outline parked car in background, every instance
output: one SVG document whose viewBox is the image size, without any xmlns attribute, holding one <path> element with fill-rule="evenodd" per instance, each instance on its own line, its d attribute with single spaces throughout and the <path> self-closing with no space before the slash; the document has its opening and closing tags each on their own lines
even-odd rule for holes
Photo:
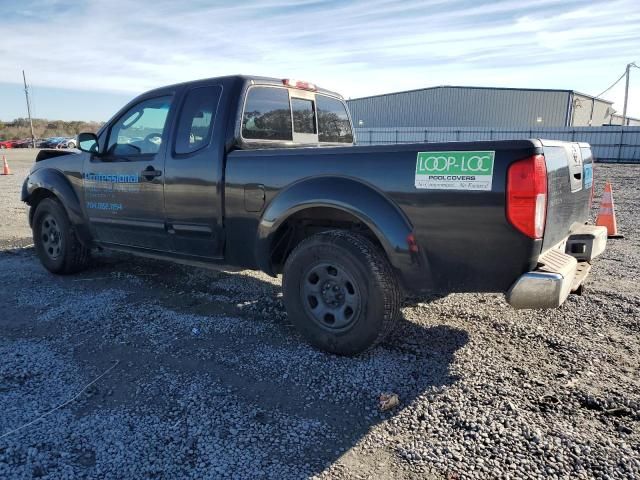
<svg viewBox="0 0 640 480">
<path fill-rule="evenodd" d="M 62 141 L 66 140 L 65 137 L 51 137 L 47 138 L 37 146 L 40 148 L 57 148 L 57 147 Z"/>
<path fill-rule="evenodd" d="M 33 142 L 31 138 L 27 138 L 18 141 L 15 143 L 14 148 L 33 148 Z M 35 141 L 38 142 L 37 138 Z"/>
<path fill-rule="evenodd" d="M 18 140 L 3 140 L 5 141 L 0 141 L 0 149 L 16 148 L 15 145 L 17 141 Z"/>
<path fill-rule="evenodd" d="M 70 149 L 76 148 L 77 144 L 77 142 L 75 138 L 64 138 L 57 144 L 55 148 L 72 148 Z"/>
<path fill-rule="evenodd" d="M 45 138 L 36 144 L 37 148 L 50 148 L 50 145 L 53 140 L 53 138 L 49 137 L 50 138 Z"/>
<path fill-rule="evenodd" d="M 53 148 L 57 149 L 76 148 L 77 142 L 75 138 L 61 137 L 52 137 L 43 144 L 42 148 Z"/>
</svg>

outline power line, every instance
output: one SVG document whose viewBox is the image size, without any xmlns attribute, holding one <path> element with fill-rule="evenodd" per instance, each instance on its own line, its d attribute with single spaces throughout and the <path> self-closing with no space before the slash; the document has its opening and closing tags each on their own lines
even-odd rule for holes
<svg viewBox="0 0 640 480">
<path fill-rule="evenodd" d="M 596 96 L 592 98 L 592 103 L 591 118 L 589 122 L 590 126 L 592 121 L 594 106 L 594 101 L 599 98 L 619 83 L 622 79 L 626 77 L 625 93 L 624 98 L 624 105 L 622 118 L 623 126 L 626 121 L 627 103 L 628 99 L 629 77 L 630 67 L 640 68 L 635 62 L 631 62 L 626 66 L 625 70 L 619 78 L 605 90 Z"/>
<path fill-rule="evenodd" d="M 599 98 L 604 94 L 610 90 L 626 76 L 626 68 L 625 70 L 619 78 L 611 85 L 605 90 L 596 96 L 595 95 L 594 99 L 598 99 Z"/>
</svg>

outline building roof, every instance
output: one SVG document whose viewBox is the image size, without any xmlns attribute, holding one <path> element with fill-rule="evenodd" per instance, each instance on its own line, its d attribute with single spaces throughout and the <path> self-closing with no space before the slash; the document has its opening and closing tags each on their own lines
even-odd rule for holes
<svg viewBox="0 0 640 480">
<path fill-rule="evenodd" d="M 373 98 L 390 96 L 400 94 L 411 93 L 448 88 L 446 89 L 489 90 L 520 91 L 549 92 L 560 92 L 576 94 L 600 101 L 609 104 L 613 104 L 614 102 L 599 98 L 573 90 L 561 89 L 545 89 L 527 88 L 505 87 L 491 87 L 469 86 L 439 85 L 441 86 L 428 87 L 395 92 L 388 93 L 355 98 L 350 99 L 347 101 L 352 101 Z"/>
</svg>

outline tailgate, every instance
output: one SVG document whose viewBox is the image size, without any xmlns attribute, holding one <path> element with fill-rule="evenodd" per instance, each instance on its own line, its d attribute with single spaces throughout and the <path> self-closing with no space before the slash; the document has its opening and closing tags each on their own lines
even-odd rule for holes
<svg viewBox="0 0 640 480">
<path fill-rule="evenodd" d="M 546 251 L 565 239 L 571 230 L 588 221 L 591 198 L 593 179 L 593 158 L 589 144 L 583 143 L 575 143 L 541 140 L 545 157 L 548 177 L 548 192 L 546 220 L 542 251 Z"/>
</svg>

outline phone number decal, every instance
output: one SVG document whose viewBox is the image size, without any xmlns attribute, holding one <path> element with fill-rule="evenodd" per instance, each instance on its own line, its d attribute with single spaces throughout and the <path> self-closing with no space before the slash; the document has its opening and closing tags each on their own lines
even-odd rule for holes
<svg viewBox="0 0 640 480">
<path fill-rule="evenodd" d="M 97 210 L 118 211 L 123 210 L 122 204 L 118 203 L 94 202 L 87 202 L 86 205 L 87 209 Z"/>
</svg>

